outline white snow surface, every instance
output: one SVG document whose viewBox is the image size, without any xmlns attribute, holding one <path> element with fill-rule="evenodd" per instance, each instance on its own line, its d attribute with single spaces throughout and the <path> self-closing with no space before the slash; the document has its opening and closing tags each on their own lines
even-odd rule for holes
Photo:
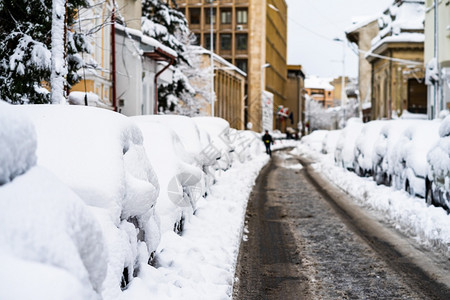
<svg viewBox="0 0 450 300">
<path fill-rule="evenodd" d="M 3 268 L 0 272 L 0 299 L 146 299 L 150 296 L 159 299 L 227 299 L 231 296 L 235 265 L 242 234 L 244 218 L 248 197 L 259 171 L 269 159 L 258 134 L 246 131 L 226 132 L 237 157 L 226 171 L 217 168 L 206 174 L 192 156 L 211 142 L 209 131 L 198 127 L 190 118 L 163 116 L 164 122 L 149 122 L 142 118 L 129 118 L 113 112 L 92 107 L 59 105 L 14 106 L 0 102 L 0 133 L 7 146 L 0 149 L 5 158 L 0 166 L 1 174 L 8 168 L 7 180 L 0 187 L 0 262 Z M 177 187 L 184 202 L 187 196 L 191 207 L 184 212 L 184 229 L 178 236 L 171 228 L 170 214 L 177 210 L 174 202 L 164 199 L 169 188 L 170 177 L 180 173 L 194 176 L 180 177 Z M 228 122 L 211 118 L 204 123 L 224 128 L 229 130 Z M 205 178 L 213 177 L 207 196 L 203 195 Z M 168 215 L 157 207 L 165 202 L 173 206 Z M 123 273 L 130 275 L 125 289 L 120 289 Z M 201 183 L 199 195 L 188 189 Z M 279 141 L 278 147 L 290 147 L 294 143 Z M 148 264 L 151 253 L 155 255 L 154 266 Z"/>
<path fill-rule="evenodd" d="M 343 190 L 351 195 L 357 204 L 366 208 L 379 218 L 389 223 L 406 234 L 414 238 L 421 244 L 450 258 L 450 219 L 445 210 L 441 208 L 432 206 L 427 206 L 423 198 L 415 197 L 410 195 L 403 190 L 397 190 L 392 187 L 381 185 L 377 185 L 371 178 L 358 176 L 354 173 L 336 165 L 334 161 L 333 153 L 323 154 L 309 143 L 302 142 L 293 152 L 293 154 L 300 154 L 309 156 L 315 160 L 314 168 Z M 387 125 L 382 129 L 380 134 L 389 132 L 399 124 L 406 124 L 409 122 L 401 121 L 388 121 L 393 123 Z M 388 138 L 384 137 L 384 149 L 392 143 L 391 136 L 399 136 L 396 134 L 390 134 Z M 448 154 L 444 164 L 450 169 Z M 368 134 L 366 139 L 377 139 L 376 136 Z M 399 130 L 401 135 L 402 130 Z"/>
<path fill-rule="evenodd" d="M 37 146 L 36 133 L 32 124 L 26 117 L 20 114 L 15 114 L 14 106 L 0 100 L 0 186 L 14 179 L 15 177 L 24 173 L 29 169 L 36 164 L 37 158 L 35 153 Z M 14 135 L 10 134 L 14 131 Z"/>
</svg>

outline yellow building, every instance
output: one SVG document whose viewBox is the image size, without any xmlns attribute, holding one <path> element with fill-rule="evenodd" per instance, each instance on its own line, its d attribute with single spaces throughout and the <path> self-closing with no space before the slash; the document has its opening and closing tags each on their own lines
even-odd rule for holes
<svg viewBox="0 0 450 300">
<path fill-rule="evenodd" d="M 292 120 L 287 126 L 295 128 L 300 130 L 302 135 L 304 135 L 305 123 L 305 105 L 304 88 L 304 84 L 305 76 L 302 70 L 302 65 L 288 65 L 287 68 L 288 69 L 287 74 L 288 81 L 287 82 L 287 96 L 286 105 L 290 110 L 292 114 Z"/>
<path fill-rule="evenodd" d="M 219 1 L 199 0 L 177 0 L 178 9 L 186 15 L 190 29 L 197 38 L 197 43 L 207 49 L 211 49 L 211 24 L 213 36 L 213 51 L 248 74 L 247 78 L 246 123 L 251 122 L 255 131 L 262 131 L 262 91 L 266 90 L 274 95 L 274 110 L 280 105 L 285 105 L 287 76 L 286 62 L 287 52 L 287 6 L 284 0 L 223 0 Z"/>
<path fill-rule="evenodd" d="M 372 73 L 371 64 L 365 59 L 366 52 L 370 50 L 372 39 L 376 37 L 379 31 L 377 20 L 377 18 L 367 18 L 356 23 L 350 28 L 346 29 L 346 36 L 349 41 L 356 44 L 359 50 L 358 57 L 358 81 L 359 99 L 360 111 L 362 112 L 364 120 L 370 120 L 371 110 L 371 91 Z"/>
<path fill-rule="evenodd" d="M 374 44 L 366 57 L 372 66 L 372 119 L 390 119 L 394 115 L 401 115 L 404 109 L 412 113 L 426 114 L 427 109 L 426 86 L 424 82 L 425 72 L 423 64 L 424 58 L 424 33 L 423 24 L 425 13 L 424 1 L 416 1 L 396 0 L 390 9 L 385 10 L 383 17 L 379 19 L 380 31 L 373 41 Z M 393 10 L 396 14 L 390 14 Z"/>
<path fill-rule="evenodd" d="M 429 117 L 434 118 L 438 116 L 439 112 L 446 109 L 450 110 L 450 1 L 439 1 L 435 3 L 438 5 L 437 14 L 437 22 L 435 22 L 434 0 L 426 0 L 425 33 L 425 62 L 430 76 L 427 76 L 428 94 L 428 101 Z M 436 41 L 437 51 L 437 59 L 433 61 L 435 55 L 435 24 L 437 29 Z M 439 81 L 435 92 L 434 81 Z M 435 75 L 440 74 L 439 78 Z M 433 73 L 432 69 L 436 70 Z"/>
<path fill-rule="evenodd" d="M 231 127 L 237 129 L 241 130 L 245 129 L 245 120 L 244 116 L 245 110 L 245 89 L 246 73 L 216 54 L 213 54 L 214 72 L 214 89 L 216 98 L 214 105 L 214 116 L 222 118 L 228 121 Z M 196 47 L 193 53 L 201 56 L 201 67 L 205 70 L 210 69 L 211 57 L 211 52 L 201 47 Z M 207 99 L 200 95 L 197 95 L 197 100 L 201 102 L 206 103 L 205 108 L 205 114 L 211 115 L 211 99 Z M 191 81 L 192 85 L 201 89 L 210 89 L 210 81 Z"/>
<path fill-rule="evenodd" d="M 86 9 L 81 9 L 79 15 L 81 16 L 80 27 L 83 32 L 90 32 L 89 36 L 92 50 L 91 54 L 83 54 L 83 60 L 89 63 L 90 67 L 80 70 L 83 80 L 72 87 L 68 100 L 80 98 L 79 94 L 86 95 L 88 105 L 114 110 L 129 116 L 155 113 L 157 105 L 157 83 L 171 83 L 171 70 L 166 68 L 177 56 L 176 52 L 142 33 L 141 24 L 142 7 L 140 1 L 128 0 L 121 0 L 113 1 L 114 7 L 107 2 L 95 0 L 92 6 Z"/>
<path fill-rule="evenodd" d="M 323 107 L 326 108 L 334 107 L 334 87 L 330 83 L 331 80 L 326 78 L 321 78 L 313 76 L 310 76 L 305 79 L 305 90 L 308 96 L 309 96 L 316 101 L 322 104 Z"/>
</svg>

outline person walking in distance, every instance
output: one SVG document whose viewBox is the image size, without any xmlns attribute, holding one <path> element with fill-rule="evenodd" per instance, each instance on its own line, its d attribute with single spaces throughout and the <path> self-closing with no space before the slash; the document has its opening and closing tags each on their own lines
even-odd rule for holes
<svg viewBox="0 0 450 300">
<path fill-rule="evenodd" d="M 262 141 L 263 141 L 266 148 L 266 153 L 270 155 L 271 157 L 271 145 L 274 143 L 273 140 L 272 136 L 269 134 L 268 130 L 265 130 L 265 134 L 262 137 Z"/>
</svg>

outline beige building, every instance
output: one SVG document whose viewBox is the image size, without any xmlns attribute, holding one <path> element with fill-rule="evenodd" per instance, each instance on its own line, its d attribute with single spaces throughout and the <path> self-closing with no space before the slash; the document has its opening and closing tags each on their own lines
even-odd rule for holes
<svg viewBox="0 0 450 300">
<path fill-rule="evenodd" d="M 334 87 L 330 83 L 331 80 L 327 78 L 321 78 L 313 76 L 310 76 L 305 79 L 305 90 L 306 94 L 316 101 L 322 104 L 323 107 L 326 108 L 334 107 Z"/>
<path fill-rule="evenodd" d="M 266 90 L 274 95 L 274 111 L 280 105 L 285 105 L 287 74 L 286 68 L 287 46 L 287 6 L 284 0 L 223 0 L 219 1 L 199 0 L 177 0 L 178 9 L 186 15 L 190 29 L 197 38 L 197 43 L 207 49 L 211 49 L 211 24 L 213 36 L 212 40 L 214 52 L 247 73 L 247 83 L 246 112 L 245 116 L 246 122 L 251 122 L 255 131 L 262 131 L 262 91 Z"/>
<path fill-rule="evenodd" d="M 222 118 L 228 121 L 231 127 L 237 129 L 241 130 L 245 129 L 244 115 L 245 111 L 245 89 L 246 73 L 216 54 L 213 54 L 214 72 L 214 88 L 216 99 L 214 106 L 214 116 Z M 194 52 L 202 57 L 201 62 L 201 68 L 206 69 L 210 68 L 211 58 L 211 52 L 199 46 Z M 211 99 L 207 99 L 197 94 L 198 101 L 205 103 L 205 114 L 211 115 Z M 195 82 L 194 80 L 191 84 L 201 89 L 211 89 L 210 82 L 203 81 Z"/>
<path fill-rule="evenodd" d="M 425 31 L 425 62 L 429 76 L 427 76 L 428 96 L 428 114 L 430 118 L 434 118 L 438 116 L 439 112 L 446 109 L 450 110 L 450 1 L 438 1 L 437 18 L 437 22 L 435 22 L 434 0 L 426 0 Z M 438 59 L 434 61 L 435 53 L 435 25 L 437 26 L 437 38 L 436 42 L 437 47 Z M 436 79 L 439 83 L 436 95 L 435 90 L 434 83 Z"/>
<path fill-rule="evenodd" d="M 171 70 L 166 68 L 177 56 L 176 52 L 153 39 L 141 33 L 141 2 L 132 0 L 118 0 L 114 9 L 107 3 L 96 0 L 90 8 L 81 10 L 79 14 L 83 16 L 81 23 L 82 31 L 86 32 L 96 28 L 90 35 L 91 46 L 93 50 L 91 54 L 83 54 L 83 60 L 90 63 L 91 67 L 80 70 L 83 80 L 71 89 L 69 99 L 73 103 L 84 95 L 87 101 L 87 105 L 101 107 L 117 111 L 129 116 L 155 113 L 158 83 L 171 83 Z"/>
<path fill-rule="evenodd" d="M 366 53 L 371 49 L 371 40 L 376 37 L 379 31 L 377 18 L 366 18 L 366 19 L 356 23 L 346 31 L 346 36 L 349 41 L 356 44 L 359 50 L 358 57 L 358 83 L 360 111 L 361 111 L 365 120 L 370 120 L 371 109 L 371 90 L 372 72 L 371 65 L 365 57 Z"/>
<path fill-rule="evenodd" d="M 288 65 L 287 78 L 287 96 L 286 105 L 290 110 L 292 114 L 292 120 L 286 121 L 290 124 L 285 125 L 291 127 L 300 130 L 302 137 L 305 133 L 305 108 L 304 85 L 305 75 L 302 70 L 302 65 Z"/>
<path fill-rule="evenodd" d="M 390 119 L 394 115 L 401 115 L 404 109 L 412 113 L 426 114 L 427 110 L 426 87 L 424 82 L 425 72 L 423 64 L 424 58 L 424 34 L 423 23 L 425 14 L 423 1 L 395 0 L 392 8 L 385 11 L 383 17 L 379 19 L 380 31 L 373 41 L 373 45 L 366 57 L 372 67 L 372 119 Z"/>
</svg>

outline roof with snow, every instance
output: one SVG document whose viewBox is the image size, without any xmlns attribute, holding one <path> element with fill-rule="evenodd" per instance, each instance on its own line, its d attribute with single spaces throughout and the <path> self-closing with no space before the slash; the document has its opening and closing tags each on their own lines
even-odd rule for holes
<svg viewBox="0 0 450 300">
<path fill-rule="evenodd" d="M 404 0 L 402 1 L 395 1 L 384 13 L 378 20 L 380 31 L 376 37 L 372 41 L 372 46 L 370 50 L 365 56 L 368 57 L 385 43 L 397 43 L 401 42 L 416 43 L 424 43 L 424 29 L 425 7 L 424 1 L 420 0 Z"/>
<path fill-rule="evenodd" d="M 115 24 L 115 29 L 124 32 L 134 37 L 134 38 L 138 38 L 145 48 L 145 45 L 150 46 L 156 49 L 162 50 L 162 52 L 166 53 L 174 57 L 178 56 L 176 52 L 172 49 L 171 48 L 164 45 L 158 41 L 144 34 L 142 31 L 126 27 L 120 24 Z M 141 49 L 144 51 L 147 49 Z"/>
<path fill-rule="evenodd" d="M 329 78 L 322 78 L 315 76 L 307 76 L 307 78 L 305 80 L 305 88 L 318 89 L 330 90 L 334 90 L 334 88 L 330 83 L 331 79 Z"/>
<path fill-rule="evenodd" d="M 352 20 L 352 25 L 345 30 L 345 33 L 348 34 L 361 28 L 375 21 L 379 18 L 379 15 L 376 15 L 372 16 L 364 16 L 354 17 Z"/>
<path fill-rule="evenodd" d="M 225 67 L 237 72 L 243 76 L 247 77 L 247 73 L 246 73 L 222 57 L 214 53 L 213 54 L 213 58 L 214 60 L 219 62 L 225 66 Z M 192 52 L 194 53 L 210 55 L 211 53 L 211 51 L 204 48 L 200 46 L 192 46 Z"/>
</svg>

